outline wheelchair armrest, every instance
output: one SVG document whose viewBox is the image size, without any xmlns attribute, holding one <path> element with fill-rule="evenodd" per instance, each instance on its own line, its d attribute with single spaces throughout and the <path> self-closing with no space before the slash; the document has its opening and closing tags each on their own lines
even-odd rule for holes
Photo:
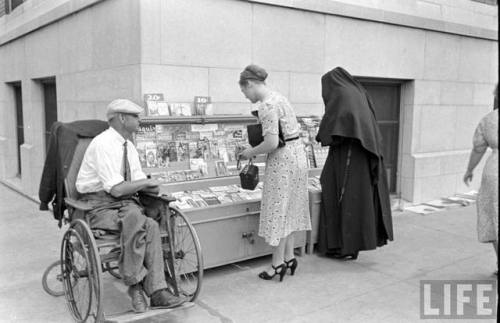
<svg viewBox="0 0 500 323">
<path fill-rule="evenodd" d="M 175 202 L 177 199 L 167 194 L 157 195 L 151 193 L 141 192 L 140 191 L 139 196 L 143 196 L 154 199 L 163 201 L 164 202 L 168 204 L 172 202 Z"/>
<path fill-rule="evenodd" d="M 66 205 L 67 205 L 73 208 L 84 211 L 89 211 L 93 209 L 95 207 L 89 203 L 82 201 L 81 201 L 66 197 L 67 198 L 64 198 Z"/>
</svg>

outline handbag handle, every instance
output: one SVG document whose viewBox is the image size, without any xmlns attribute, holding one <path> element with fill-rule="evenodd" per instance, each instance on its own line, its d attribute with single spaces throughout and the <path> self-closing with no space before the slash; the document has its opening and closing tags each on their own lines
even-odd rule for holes
<svg viewBox="0 0 500 323">
<path fill-rule="evenodd" d="M 238 157 L 237 162 L 237 170 L 241 170 L 241 159 L 242 158 Z M 253 158 L 254 157 L 250 158 L 247 164 L 248 165 L 253 165 Z"/>
</svg>

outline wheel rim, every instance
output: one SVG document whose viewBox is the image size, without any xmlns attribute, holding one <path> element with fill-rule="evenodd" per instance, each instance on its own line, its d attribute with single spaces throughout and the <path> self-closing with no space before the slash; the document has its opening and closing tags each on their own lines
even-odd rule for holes
<svg viewBox="0 0 500 323">
<path fill-rule="evenodd" d="M 174 208 L 171 208 L 171 213 L 170 220 L 172 235 L 172 243 L 174 250 L 173 254 L 174 258 L 173 262 L 175 270 L 177 287 L 179 296 L 187 298 L 190 301 L 194 301 L 199 294 L 201 288 L 201 284 L 203 276 L 203 263 L 201 249 L 199 240 L 193 227 L 187 218 L 181 212 Z M 173 255 L 167 252 L 166 255 Z"/>
<path fill-rule="evenodd" d="M 77 322 L 100 321 L 102 317 L 102 286 L 101 277 L 102 273 L 100 260 L 96 244 L 91 232 L 86 223 L 80 220 L 75 220 L 64 236 L 61 251 L 61 271 L 63 279 L 63 285 L 66 297 L 66 301 L 69 309 L 73 317 Z"/>
<path fill-rule="evenodd" d="M 70 228 L 65 234 L 63 240 L 62 252 L 61 271 L 63 278 L 63 287 L 65 292 L 67 304 L 72 315 L 77 322 L 85 322 L 89 315 L 91 310 L 92 298 L 92 291 L 93 285 L 88 279 L 88 273 L 86 278 L 82 277 L 82 273 L 90 266 L 90 261 L 87 252 L 84 251 L 81 246 L 85 246 L 83 240 L 78 232 Z"/>
</svg>

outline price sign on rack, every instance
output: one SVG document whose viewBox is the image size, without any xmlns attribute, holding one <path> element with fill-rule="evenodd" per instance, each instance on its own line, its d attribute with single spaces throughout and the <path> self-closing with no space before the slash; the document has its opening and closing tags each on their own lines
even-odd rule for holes
<svg viewBox="0 0 500 323">
<path fill-rule="evenodd" d="M 168 108 L 168 103 L 164 101 L 164 95 L 161 93 L 152 93 L 150 94 L 145 94 L 144 96 L 144 100 L 146 104 L 146 111 L 148 116 L 163 115 L 170 115 L 169 106 Z"/>
</svg>

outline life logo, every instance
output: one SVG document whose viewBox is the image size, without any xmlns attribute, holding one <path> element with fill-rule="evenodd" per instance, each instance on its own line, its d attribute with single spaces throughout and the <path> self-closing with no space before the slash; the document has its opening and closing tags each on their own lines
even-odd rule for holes
<svg viewBox="0 0 500 323">
<path fill-rule="evenodd" d="M 497 308 L 497 280 L 422 280 L 420 283 L 420 315 L 421 319 L 481 319 L 496 318 Z"/>
</svg>

